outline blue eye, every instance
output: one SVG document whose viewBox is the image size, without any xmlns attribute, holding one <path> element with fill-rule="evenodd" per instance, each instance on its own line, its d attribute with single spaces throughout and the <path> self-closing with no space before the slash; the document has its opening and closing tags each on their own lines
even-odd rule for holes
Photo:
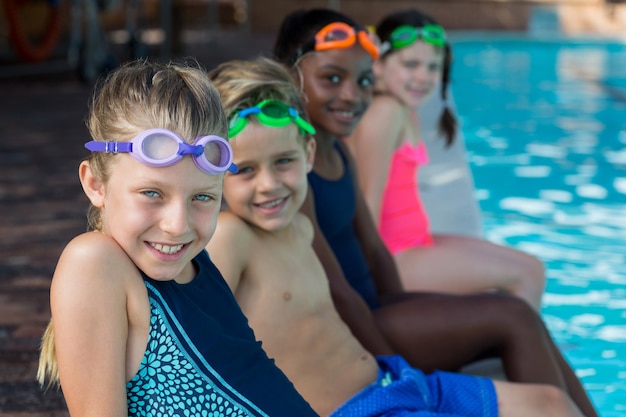
<svg viewBox="0 0 626 417">
<path fill-rule="evenodd" d="M 206 202 L 204 201 L 210 201 L 214 200 L 214 197 L 210 195 L 204 194 L 200 194 L 194 197 L 195 200 Z"/>
<path fill-rule="evenodd" d="M 244 167 L 238 166 L 238 172 L 234 174 L 229 174 L 232 175 L 237 175 L 250 173 L 254 170 L 250 167 Z"/>
<path fill-rule="evenodd" d="M 160 194 L 157 192 L 153 190 L 145 190 L 147 191 L 142 191 L 142 195 L 143 194 L 148 197 L 155 198 L 160 197 Z"/>
<path fill-rule="evenodd" d="M 430 65 L 429 66 L 429 70 L 432 72 L 436 72 L 441 70 L 442 69 L 442 65 L 438 63 L 434 63 Z"/>
</svg>

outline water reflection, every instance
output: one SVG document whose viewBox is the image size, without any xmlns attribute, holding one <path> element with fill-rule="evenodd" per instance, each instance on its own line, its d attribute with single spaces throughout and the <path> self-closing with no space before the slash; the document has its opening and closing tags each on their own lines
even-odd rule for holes
<svg viewBox="0 0 626 417">
<path fill-rule="evenodd" d="M 626 70 L 626 45 L 614 42 L 568 42 L 504 39 L 499 41 L 471 40 L 455 42 L 454 92 L 466 140 L 481 206 L 487 238 L 495 242 L 510 245 L 533 254 L 544 261 L 547 269 L 548 283 L 542 312 L 550 330 L 583 381 L 603 417 L 626 416 Z"/>
</svg>

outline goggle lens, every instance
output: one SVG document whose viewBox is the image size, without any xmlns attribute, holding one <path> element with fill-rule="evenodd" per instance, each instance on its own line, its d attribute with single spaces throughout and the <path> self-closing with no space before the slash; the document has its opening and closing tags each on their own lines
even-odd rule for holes
<svg viewBox="0 0 626 417">
<path fill-rule="evenodd" d="M 281 119 L 289 116 L 289 107 L 282 102 L 271 100 L 273 101 L 267 101 L 261 106 L 257 105 L 260 109 L 262 114 L 271 118 L 276 119 Z"/>
<path fill-rule="evenodd" d="M 223 152 L 221 146 L 216 143 L 212 142 L 205 145 L 204 150 L 204 158 L 208 161 L 214 165 L 218 165 L 219 166 L 222 162 L 222 158 Z"/>
<path fill-rule="evenodd" d="M 324 40 L 329 42 L 336 41 L 340 41 L 348 39 L 351 35 L 344 30 L 339 30 L 335 29 L 327 33 L 325 37 L 324 36 Z"/>
<path fill-rule="evenodd" d="M 165 160 L 177 154 L 179 145 L 178 142 L 171 137 L 161 134 L 154 134 L 146 137 L 141 142 L 141 149 L 142 153 L 152 160 L 159 161 Z"/>
<path fill-rule="evenodd" d="M 446 41 L 446 37 L 444 29 L 438 25 L 427 25 L 422 28 L 422 36 L 426 42 L 430 42 L 432 44 L 436 46 L 444 46 Z"/>
<path fill-rule="evenodd" d="M 395 43 L 402 44 L 408 44 L 414 42 L 417 38 L 417 31 L 413 28 L 400 28 L 397 33 L 394 33 L 393 39 Z"/>
</svg>

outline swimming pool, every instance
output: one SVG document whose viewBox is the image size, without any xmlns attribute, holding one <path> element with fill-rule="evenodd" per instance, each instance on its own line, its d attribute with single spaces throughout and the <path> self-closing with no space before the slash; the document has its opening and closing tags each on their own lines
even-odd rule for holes
<svg viewBox="0 0 626 417">
<path fill-rule="evenodd" d="M 492 241 L 513 246 L 536 255 L 546 263 L 548 280 L 542 312 L 549 329 L 582 380 L 602 417 L 626 417 L 626 43 L 613 40 L 534 39 L 499 36 L 494 40 L 457 34 L 453 40 L 454 59 L 453 88 L 483 217 L 486 237 Z"/>
</svg>

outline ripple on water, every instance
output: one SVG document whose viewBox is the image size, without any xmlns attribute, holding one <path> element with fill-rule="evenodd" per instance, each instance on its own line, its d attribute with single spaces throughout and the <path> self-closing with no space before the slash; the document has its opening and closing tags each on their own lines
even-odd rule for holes
<svg viewBox="0 0 626 417">
<path fill-rule="evenodd" d="M 536 215 L 554 212 L 554 206 L 553 202 L 537 199 L 514 197 L 508 197 L 500 200 L 500 207 L 505 210 L 510 210 L 529 215 Z"/>
<path fill-rule="evenodd" d="M 540 166 L 536 165 L 532 166 L 514 167 L 514 172 L 515 176 L 519 177 L 534 178 L 545 178 L 549 176 L 552 171 L 552 168 L 548 166 Z"/>
<path fill-rule="evenodd" d="M 601 200 L 607 198 L 608 192 L 606 188 L 596 184 L 582 184 L 576 187 L 576 193 L 581 197 L 588 198 L 597 199 Z"/>
<path fill-rule="evenodd" d="M 626 177 L 617 177 L 619 178 L 614 178 L 613 182 L 613 186 L 617 192 L 624 194 L 626 194 Z"/>
<path fill-rule="evenodd" d="M 551 201 L 557 203 L 568 203 L 572 202 L 573 198 L 572 193 L 568 191 L 564 190 L 552 189 L 546 189 L 538 191 L 540 198 L 547 201 Z"/>
</svg>

